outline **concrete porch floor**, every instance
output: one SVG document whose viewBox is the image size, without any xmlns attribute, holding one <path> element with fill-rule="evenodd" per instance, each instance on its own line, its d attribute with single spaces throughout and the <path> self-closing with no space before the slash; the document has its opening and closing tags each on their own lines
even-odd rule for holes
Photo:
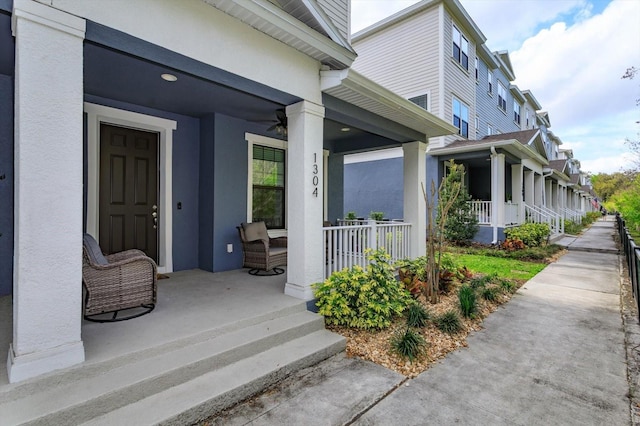
<svg viewBox="0 0 640 426">
<path fill-rule="evenodd" d="M 89 368 L 93 365 L 137 359 L 159 348 L 169 348 L 173 345 L 183 345 L 186 340 L 204 335 L 212 337 L 246 326 L 268 320 L 284 309 L 298 310 L 305 302 L 283 294 L 287 274 L 269 277 L 256 277 L 249 275 L 246 269 L 215 273 L 198 270 L 181 271 L 169 274 L 169 278 L 158 280 L 158 302 L 154 311 L 147 315 L 127 321 L 112 323 L 94 323 L 83 320 L 81 332 L 85 350 L 85 363 L 73 368 L 80 369 Z M 12 311 L 11 296 L 0 297 L 0 357 L 6 356 L 12 337 Z M 5 367 L 0 369 L 0 392 L 15 385 L 9 385 Z"/>
</svg>

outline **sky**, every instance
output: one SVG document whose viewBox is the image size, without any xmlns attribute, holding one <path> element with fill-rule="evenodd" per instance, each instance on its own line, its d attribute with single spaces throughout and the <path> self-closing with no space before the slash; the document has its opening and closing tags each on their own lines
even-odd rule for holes
<svg viewBox="0 0 640 426">
<path fill-rule="evenodd" d="M 640 0 L 459 0 L 487 39 L 486 44 L 491 51 L 508 50 L 516 77 L 515 84 L 522 90 L 530 90 L 550 117 L 552 132 L 563 141 L 561 149 L 570 149 L 581 164 L 582 171 L 594 174 L 616 172 L 631 166 L 633 157 L 625 143 L 626 138 L 640 140 L 640 108 L 635 101 L 640 99 L 640 70 L 633 80 L 620 78 L 631 65 L 640 69 Z M 416 0 L 351 0 L 351 28 L 354 33 L 417 2 Z"/>
</svg>

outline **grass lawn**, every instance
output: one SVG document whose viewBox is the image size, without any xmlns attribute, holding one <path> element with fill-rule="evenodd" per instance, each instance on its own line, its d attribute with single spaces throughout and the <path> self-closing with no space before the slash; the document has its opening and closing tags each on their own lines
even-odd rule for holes
<svg viewBox="0 0 640 426">
<path fill-rule="evenodd" d="M 502 278 L 522 280 L 528 280 L 542 270 L 547 265 L 543 263 L 537 263 L 518 260 L 471 254 L 455 254 L 454 257 L 458 265 L 465 266 L 472 272 L 490 275 L 495 274 Z"/>
</svg>

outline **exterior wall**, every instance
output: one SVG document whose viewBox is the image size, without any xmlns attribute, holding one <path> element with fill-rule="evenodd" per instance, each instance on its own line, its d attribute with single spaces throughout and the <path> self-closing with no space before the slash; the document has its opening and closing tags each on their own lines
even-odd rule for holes
<svg viewBox="0 0 640 426">
<path fill-rule="evenodd" d="M 531 104 L 529 102 L 525 102 L 522 107 L 521 112 L 521 130 L 529 130 L 537 127 L 536 120 L 536 114 L 535 107 Z M 527 115 L 526 111 L 530 112 L 529 113 L 529 121 L 527 124 Z"/>
<path fill-rule="evenodd" d="M 346 0 L 318 0 L 318 3 L 329 17 L 341 34 L 346 40 L 350 40 L 350 1 Z"/>
<path fill-rule="evenodd" d="M 493 228 L 490 226 L 480 226 L 478 231 L 475 237 L 474 236 L 474 241 L 483 244 L 491 244 L 493 241 Z M 498 228 L 497 233 L 497 241 L 504 241 L 506 238 L 504 232 L 504 228 Z"/>
<path fill-rule="evenodd" d="M 382 30 L 368 37 L 353 41 L 353 47 L 359 55 L 353 65 L 353 69 L 374 81 L 404 97 L 408 98 L 427 93 L 429 96 L 430 112 L 441 118 L 439 91 L 439 45 L 440 33 L 438 8 L 432 8 L 407 19 L 401 23 Z"/>
<path fill-rule="evenodd" d="M 325 219 L 335 224 L 337 219 L 342 218 L 347 210 L 344 209 L 344 186 L 344 176 L 345 172 L 344 159 L 344 155 L 338 154 L 331 154 L 328 159 L 328 187 L 324 189 L 326 190 L 328 195 L 327 218 Z"/>
<path fill-rule="evenodd" d="M 13 129 L 13 81 L 11 76 L 0 75 L 0 296 L 11 294 L 13 283 L 13 227 L 14 223 L 13 211 L 14 203 L 13 184 L 14 180 L 13 175 L 14 146 Z"/>
<path fill-rule="evenodd" d="M 403 218 L 403 158 L 392 158 L 388 159 L 348 164 L 344 166 L 344 210 L 339 217 L 342 218 L 346 212 L 355 211 L 357 216 L 367 218 L 372 210 L 384 212 L 386 218 L 393 219 Z M 336 220 L 332 216 L 330 220 Z"/>
<path fill-rule="evenodd" d="M 479 78 L 477 86 L 477 112 L 479 119 L 479 131 L 477 135 L 477 140 L 488 135 L 487 128 L 490 124 L 494 133 L 507 133 L 521 130 L 521 126 L 514 121 L 514 110 L 513 106 L 514 98 L 509 88 L 510 82 L 505 74 L 499 69 L 493 69 L 493 90 L 491 94 L 488 92 L 487 67 L 483 60 L 479 58 L 480 65 Z M 506 112 L 502 110 L 498 107 L 498 82 L 501 82 L 506 91 Z M 524 106 L 521 106 L 521 124 L 524 119 Z"/>
<path fill-rule="evenodd" d="M 318 75 L 319 63 L 311 58 L 229 16 L 200 0 L 186 0 L 177 2 L 172 0 L 105 0 L 99 1 L 49 0 L 53 7 L 90 20 L 219 68 L 299 97 L 321 104 L 321 94 Z"/>
<path fill-rule="evenodd" d="M 443 45 L 441 62 L 444 67 L 444 87 L 443 110 L 439 116 L 450 123 L 453 123 L 452 103 L 454 97 L 465 103 L 469 108 L 469 115 L 468 119 L 469 127 L 469 132 L 468 139 L 472 140 L 476 138 L 475 135 L 474 120 L 476 113 L 476 91 L 474 61 L 476 54 L 476 47 L 475 43 L 466 30 L 459 22 L 455 22 L 445 7 L 443 26 Z M 467 70 L 460 66 L 452 57 L 452 30 L 453 24 L 465 37 L 469 43 L 469 65 Z M 452 135 L 444 138 L 445 144 L 463 138 L 458 135 Z"/>
</svg>

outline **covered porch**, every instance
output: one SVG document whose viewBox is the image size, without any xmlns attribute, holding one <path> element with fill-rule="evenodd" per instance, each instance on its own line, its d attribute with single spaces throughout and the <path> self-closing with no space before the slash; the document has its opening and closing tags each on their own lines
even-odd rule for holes
<svg viewBox="0 0 640 426">
<path fill-rule="evenodd" d="M 313 298 L 312 284 L 323 279 L 323 220 L 343 216 L 342 183 L 344 153 L 402 146 L 406 152 L 405 219 L 415 226 L 410 253 L 420 252 L 425 219 L 420 186 L 424 173 L 426 142 L 429 137 L 451 133 L 453 127 L 406 100 L 347 69 L 354 54 L 330 42 L 306 51 L 303 39 L 295 49 L 267 34 L 255 34 L 252 43 L 238 43 L 231 35 L 245 34 L 247 25 L 208 3 L 195 2 L 174 12 L 190 25 L 196 15 L 201 37 L 217 41 L 223 51 L 212 50 L 198 39 L 190 46 L 170 42 L 183 36 L 172 15 L 158 12 L 170 34 L 138 33 L 135 27 L 126 32 L 108 20 L 111 15 L 71 2 L 71 13 L 32 1 L 15 1 L 12 18 L 15 41 L 15 151 L 15 226 L 12 304 L 12 336 L 7 343 L 9 381 L 17 382 L 86 362 L 109 348 L 84 342 L 92 336 L 82 319 L 81 251 L 83 230 L 93 235 L 107 253 L 134 247 L 143 249 L 158 262 L 160 272 L 170 274 L 197 269 L 217 273 L 242 268 L 242 251 L 236 227 L 257 215 L 253 194 L 261 189 L 253 171 L 258 146 L 284 153 L 278 166 L 284 169 L 283 185 L 276 186 L 278 218 L 270 232 L 288 236 L 288 266 L 279 291 L 305 302 Z M 104 199 L 148 187 L 157 199 L 136 215 L 136 228 L 105 227 L 116 215 L 104 217 Z M 105 145 L 125 145 L 119 131 L 133 132 L 134 147 L 156 145 L 158 152 L 147 161 L 130 156 L 138 170 L 158 166 L 149 175 L 158 181 L 133 178 L 111 179 L 126 157 L 105 153 Z M 169 328 L 189 336 L 198 317 L 190 317 Z M 160 300 L 155 312 L 130 323 L 152 321 L 164 303 L 172 304 L 175 299 Z M 162 3 L 146 2 L 137 13 L 146 14 L 145 7 L 164 7 Z M 116 127 L 116 138 L 108 139 L 102 129 Z M 212 299 L 223 289 L 206 280 L 203 285 L 212 285 Z M 262 299 L 244 298 L 249 310 Z M 34 220 L 33 212 L 46 212 L 46 220 Z M 58 75 L 55 87 L 48 81 L 48 72 Z M 139 132 L 153 142 L 138 144 Z M 62 60 L 56 55 L 61 49 L 67 55 Z M 132 330 L 116 324 L 115 329 Z"/>
<path fill-rule="evenodd" d="M 480 242 L 494 244 L 505 239 L 504 229 L 530 221 L 548 223 L 553 233 L 560 233 L 561 223 L 559 215 L 545 206 L 545 179 L 542 167 L 548 165 L 539 129 L 488 136 L 478 141 L 456 141 L 445 147 L 432 149 L 427 153 L 432 157 L 433 170 L 438 172 L 432 178 L 439 183 L 445 174 L 445 162 L 452 161 L 464 165 L 466 171 L 465 184 L 472 198 L 470 202 L 478 220 L 480 229 L 475 239 Z"/>
<path fill-rule="evenodd" d="M 223 408 L 247 397 L 296 369 L 311 365 L 344 349 L 344 338 L 325 330 L 322 318 L 308 311 L 305 302 L 282 293 L 286 276 L 252 277 L 242 270 L 213 273 L 197 269 L 168 274 L 169 278 L 158 280 L 158 307 L 149 315 L 117 323 L 93 323 L 82 320 L 81 329 L 86 357 L 85 363 L 17 383 L 9 384 L 6 370 L 0 371 L 0 418 L 8 424 L 21 424 L 36 420 L 49 424 L 76 424 L 96 418 L 115 424 L 132 423 L 152 423 L 179 415 L 183 421 L 196 421 L 202 413 Z M 10 296 L 0 298 L 0 344 L 8 345 L 12 338 L 12 310 Z M 157 398 L 172 400 L 171 405 L 153 402 Z M 149 411 L 146 404 L 153 404 L 153 410 Z M 132 414 L 140 410 L 142 417 Z"/>
</svg>

